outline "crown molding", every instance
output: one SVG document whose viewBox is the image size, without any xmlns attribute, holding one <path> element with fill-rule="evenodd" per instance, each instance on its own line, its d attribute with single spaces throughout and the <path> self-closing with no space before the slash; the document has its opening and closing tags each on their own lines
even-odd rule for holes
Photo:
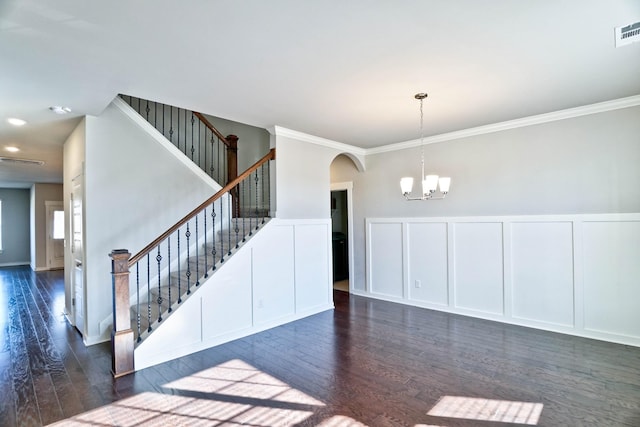
<svg viewBox="0 0 640 427">
<path fill-rule="evenodd" d="M 593 114 L 599 113 L 636 106 L 640 105 L 640 95 L 639 95 L 578 107 L 512 120 L 433 136 L 424 138 L 423 144 L 431 144 L 507 130 L 535 125 Z M 421 146 L 421 141 L 418 139 L 408 141 L 380 146 L 366 150 L 366 155 L 376 154 L 407 149 Z"/>
<path fill-rule="evenodd" d="M 334 149 L 341 151 L 363 156 L 367 155 L 367 150 L 363 148 L 335 141 L 300 132 L 279 126 L 274 126 L 267 129 L 271 135 L 287 137 L 306 142 Z"/>
</svg>

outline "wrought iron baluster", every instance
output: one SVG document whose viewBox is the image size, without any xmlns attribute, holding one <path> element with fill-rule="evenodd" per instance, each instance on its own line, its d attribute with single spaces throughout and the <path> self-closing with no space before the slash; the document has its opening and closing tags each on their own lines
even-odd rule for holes
<svg viewBox="0 0 640 427">
<path fill-rule="evenodd" d="M 173 142 L 173 135 L 174 131 L 173 126 L 173 108 L 171 105 L 169 112 L 170 110 L 170 121 L 169 138 L 170 142 L 174 143 Z"/>
<path fill-rule="evenodd" d="M 199 241 L 198 235 L 199 237 L 198 230 L 198 217 L 197 214 L 194 218 L 195 222 L 195 235 L 196 263 L 196 279 L 195 286 L 199 286 L 200 283 L 199 278 L 200 278 L 199 271 L 199 249 L 198 245 Z"/>
<path fill-rule="evenodd" d="M 151 321 L 151 315 L 152 317 L 151 308 L 151 300 L 150 277 L 150 253 L 147 253 L 147 257 L 146 255 L 147 261 L 147 299 L 148 321 L 148 332 L 152 332 Z"/>
<path fill-rule="evenodd" d="M 267 161 L 266 163 L 267 169 L 268 183 L 266 192 L 267 196 L 267 202 L 266 206 L 267 212 L 267 216 L 270 216 L 271 212 L 270 210 L 271 206 L 270 202 L 271 190 L 271 180 L 270 167 L 271 161 Z"/>
<path fill-rule="evenodd" d="M 207 213 L 206 206 L 203 210 L 204 240 L 204 268 L 205 272 L 204 277 L 207 278 L 209 269 L 208 268 L 208 262 L 207 241 Z"/>
<path fill-rule="evenodd" d="M 195 150 L 194 145 L 194 130 L 195 118 L 192 111 L 191 116 L 191 150 L 190 148 L 191 154 L 191 160 L 194 161 L 194 154 Z"/>
<path fill-rule="evenodd" d="M 216 235 L 215 220 L 216 216 L 215 207 L 215 200 L 212 204 L 212 214 L 211 212 L 212 220 L 212 252 L 211 250 L 212 256 L 212 260 L 213 266 L 212 270 L 216 270 Z"/>
<path fill-rule="evenodd" d="M 241 183 L 241 195 L 239 198 L 239 203 L 241 203 L 240 210 L 240 214 L 242 218 L 242 231 L 243 237 L 242 241 L 245 242 L 246 240 L 246 218 L 245 213 L 246 209 L 244 205 L 245 205 L 246 194 L 245 187 L 245 181 L 244 179 Z"/>
<path fill-rule="evenodd" d="M 146 115 L 146 120 L 149 121 L 149 113 L 150 111 L 149 102 L 150 101 L 146 100 L 146 105 L 145 109 Z"/>
<path fill-rule="evenodd" d="M 262 213 L 262 224 L 266 223 L 265 222 L 265 216 L 264 212 L 265 208 L 264 203 L 265 200 L 264 195 L 265 188 L 264 171 L 264 165 L 260 165 L 261 179 L 262 187 L 261 196 L 261 200 L 262 204 L 261 207 L 263 212 Z"/>
<path fill-rule="evenodd" d="M 215 153 L 213 134 L 213 132 L 211 132 L 211 164 L 209 167 L 209 175 L 212 179 L 213 177 L 213 173 L 214 173 L 216 169 L 214 165 Z"/>
<path fill-rule="evenodd" d="M 231 235 L 233 224 L 233 210 L 232 205 L 233 201 L 232 190 L 226 194 L 228 195 L 227 202 L 227 207 L 229 215 L 228 228 L 228 256 L 231 256 L 232 252 L 230 251 L 232 250 Z"/>
<path fill-rule="evenodd" d="M 158 245 L 157 256 L 156 256 L 158 276 L 158 295 L 157 299 L 158 309 L 158 322 L 162 322 L 162 303 L 163 301 L 161 287 L 161 279 L 160 275 L 161 269 L 161 264 L 162 258 L 160 245 Z"/>
<path fill-rule="evenodd" d="M 181 288 L 181 260 L 180 239 L 180 228 L 178 228 L 176 232 L 177 236 L 177 241 L 178 263 L 177 261 L 178 269 L 178 301 L 177 299 L 178 304 L 182 304 L 182 300 L 181 295 L 182 297 Z"/>
<path fill-rule="evenodd" d="M 137 314 L 136 318 L 137 322 L 137 342 L 141 342 L 141 325 L 140 302 L 140 291 L 139 268 L 139 262 L 136 262 L 136 308 L 137 306 L 136 312 Z"/>
<path fill-rule="evenodd" d="M 255 201 L 256 203 L 255 207 L 256 225 L 256 231 L 259 227 L 259 196 L 258 198 L 259 190 L 258 186 L 259 182 L 259 179 L 258 172 L 256 169 L 255 174 L 256 193 L 255 197 L 256 197 Z"/>
<path fill-rule="evenodd" d="M 217 178 L 218 182 L 223 182 L 222 177 L 223 179 L 223 174 L 221 177 L 221 170 L 223 169 L 221 166 L 221 146 L 225 144 L 221 144 L 220 140 L 218 138 L 218 156 L 216 160 L 216 163 L 218 167 L 218 174 Z"/>
<path fill-rule="evenodd" d="M 252 194 L 251 175 L 250 175 L 246 178 L 248 189 L 249 189 L 248 193 L 249 193 L 248 201 L 246 210 L 249 220 L 249 231 L 248 235 L 252 237 L 253 231 L 253 212 L 251 208 Z"/>
<path fill-rule="evenodd" d="M 187 269 L 186 273 L 187 279 L 187 295 L 191 294 L 190 285 L 191 272 L 190 267 L 190 237 L 191 235 L 189 227 L 189 222 L 187 222 L 187 227 L 185 235 L 186 239 L 187 253 Z"/>
<path fill-rule="evenodd" d="M 223 200 L 224 196 L 219 199 L 220 203 L 220 220 L 221 218 L 220 227 L 220 252 L 221 256 L 220 261 L 222 264 L 224 261 L 224 256 L 225 252 L 224 245 L 224 209 Z"/>
<path fill-rule="evenodd" d="M 239 229 L 240 212 L 239 214 L 240 204 L 240 195 L 239 191 L 240 189 L 240 185 L 236 185 L 234 188 L 235 197 L 235 201 L 233 207 L 235 212 L 234 219 L 234 229 L 236 237 L 236 244 L 235 249 L 239 248 L 239 241 L 240 243 L 239 235 L 240 227 Z"/>
<path fill-rule="evenodd" d="M 206 144 L 203 143 L 204 140 L 202 134 L 204 126 L 202 122 L 199 119 L 198 148 L 198 163 L 200 166 L 202 170 L 206 171 Z M 202 150 L 204 147 L 205 153 L 204 159 L 203 161 Z"/>
<path fill-rule="evenodd" d="M 167 259 L 168 273 L 168 307 L 169 305 L 168 312 L 171 313 L 172 311 L 172 306 L 171 289 L 172 285 L 171 274 L 171 238 L 169 235 L 167 238 L 167 255 L 168 261 Z"/>
</svg>

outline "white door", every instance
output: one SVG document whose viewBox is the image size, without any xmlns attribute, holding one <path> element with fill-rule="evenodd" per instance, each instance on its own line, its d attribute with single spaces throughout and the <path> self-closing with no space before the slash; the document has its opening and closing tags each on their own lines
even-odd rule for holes
<svg viewBox="0 0 640 427">
<path fill-rule="evenodd" d="M 62 202 L 55 202 L 45 201 L 46 211 L 46 246 L 47 268 L 51 270 L 64 268 L 64 211 Z"/>
<path fill-rule="evenodd" d="M 83 176 L 79 176 L 74 179 L 73 184 L 73 192 L 71 198 L 71 235 L 72 245 L 71 250 L 73 261 L 73 271 L 71 275 L 73 283 L 73 294 L 74 322 L 77 329 L 84 335 L 84 294 L 83 271 L 83 191 L 82 182 Z"/>
</svg>

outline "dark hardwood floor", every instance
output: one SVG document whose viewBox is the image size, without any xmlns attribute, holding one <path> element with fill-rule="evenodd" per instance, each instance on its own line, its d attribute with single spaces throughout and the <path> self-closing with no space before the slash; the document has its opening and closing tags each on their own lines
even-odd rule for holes
<svg viewBox="0 0 640 427">
<path fill-rule="evenodd" d="M 500 426 L 533 423 L 544 426 L 640 426 L 640 349 L 480 320 L 363 298 L 335 291 L 336 309 L 114 380 L 110 376 L 109 343 L 85 348 L 79 335 L 63 318 L 64 292 L 62 272 L 33 273 L 28 267 L 0 268 L 0 426 L 39 426 L 60 421 L 61 426 L 113 425 L 132 426 L 198 425 L 308 426 Z"/>
</svg>

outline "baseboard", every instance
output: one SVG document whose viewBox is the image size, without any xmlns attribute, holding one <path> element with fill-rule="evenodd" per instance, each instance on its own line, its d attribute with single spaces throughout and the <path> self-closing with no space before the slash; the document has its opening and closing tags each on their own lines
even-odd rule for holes
<svg viewBox="0 0 640 427">
<path fill-rule="evenodd" d="M 30 266 L 30 262 L 28 261 L 23 261 L 25 262 L 20 262 L 4 263 L 0 263 L 0 267 L 4 267 L 23 266 Z"/>
<path fill-rule="evenodd" d="M 364 292 L 366 291 L 353 291 L 354 295 L 395 303 L 457 315 L 502 323 L 562 334 L 626 345 L 640 347 L 640 339 L 637 337 L 599 331 L 566 327 L 511 317 L 506 317 L 498 315 L 492 315 L 480 312 L 436 305 L 379 294 Z"/>
</svg>

